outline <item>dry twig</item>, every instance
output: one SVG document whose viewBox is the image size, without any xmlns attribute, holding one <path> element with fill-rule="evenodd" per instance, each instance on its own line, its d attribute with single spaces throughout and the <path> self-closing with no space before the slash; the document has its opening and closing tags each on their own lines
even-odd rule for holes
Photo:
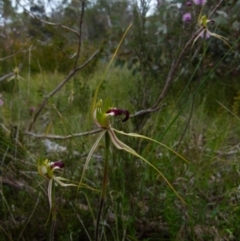
<svg viewBox="0 0 240 241">
<path fill-rule="evenodd" d="M 29 135 L 27 136 L 31 136 L 35 138 L 42 139 L 53 139 L 64 140 L 73 138 L 78 137 L 86 136 L 88 135 L 95 134 L 102 131 L 102 129 L 95 129 L 97 130 L 93 130 L 81 133 L 78 133 L 70 135 L 63 136 L 59 135 L 50 135 L 40 134 L 36 134 L 32 132 L 27 131 L 23 134 Z"/>
</svg>

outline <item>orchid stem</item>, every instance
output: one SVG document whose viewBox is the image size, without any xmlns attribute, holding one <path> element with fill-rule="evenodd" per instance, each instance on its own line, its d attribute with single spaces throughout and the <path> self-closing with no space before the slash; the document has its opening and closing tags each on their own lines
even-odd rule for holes
<svg viewBox="0 0 240 241">
<path fill-rule="evenodd" d="M 108 161 L 109 153 L 110 141 L 110 137 L 108 133 L 109 132 L 106 132 L 105 137 L 105 153 L 104 170 L 102 184 L 102 188 L 100 204 L 97 218 L 96 229 L 96 235 L 95 240 L 98 241 L 99 239 L 99 228 L 100 220 L 103 208 L 105 196 L 106 196 L 107 185 L 108 173 Z"/>
<path fill-rule="evenodd" d="M 52 194 L 51 192 L 52 197 L 51 195 L 52 208 L 51 213 L 52 211 L 52 222 L 51 226 L 50 241 L 54 241 L 54 237 L 56 224 L 56 214 L 55 199 L 55 189 L 54 180 L 52 183 Z"/>
</svg>

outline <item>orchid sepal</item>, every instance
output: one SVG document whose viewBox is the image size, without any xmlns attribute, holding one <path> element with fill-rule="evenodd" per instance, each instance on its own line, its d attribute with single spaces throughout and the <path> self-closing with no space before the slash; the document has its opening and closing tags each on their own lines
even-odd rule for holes
<svg viewBox="0 0 240 241">
<path fill-rule="evenodd" d="M 119 140 L 114 132 L 114 130 L 112 129 L 108 131 L 108 132 L 112 141 L 114 145 L 117 149 L 123 150 L 141 159 L 142 160 L 155 170 L 159 174 L 172 190 L 180 200 L 184 203 L 186 203 L 184 200 L 178 193 L 172 185 L 167 179 L 161 171 L 155 166 L 143 157 L 137 153 L 137 152 L 127 145 Z"/>
<path fill-rule="evenodd" d="M 118 133 L 124 135 L 137 138 L 145 139 L 156 143 L 171 151 L 173 153 L 179 157 L 184 161 L 189 164 L 189 161 L 185 159 L 185 158 L 175 151 L 169 147 L 164 144 L 153 139 L 145 136 L 134 133 L 126 133 L 122 131 L 119 131 L 113 128 L 111 129 Z"/>
<path fill-rule="evenodd" d="M 99 143 L 105 134 L 106 134 L 107 130 L 103 130 L 100 134 L 95 142 L 92 147 L 87 157 L 85 164 L 84 164 L 82 173 L 81 178 L 79 182 L 78 189 L 79 189 L 82 184 L 83 186 L 82 181 L 83 179 L 86 171 L 87 169 L 92 156 Z"/>
<path fill-rule="evenodd" d="M 93 114 L 93 119 L 96 125 L 101 128 L 109 128 L 110 126 L 109 118 L 106 112 L 110 107 L 111 106 L 105 106 L 110 103 L 106 102 L 108 101 L 104 102 L 104 106 L 102 100 L 99 100 L 96 105 Z"/>
</svg>

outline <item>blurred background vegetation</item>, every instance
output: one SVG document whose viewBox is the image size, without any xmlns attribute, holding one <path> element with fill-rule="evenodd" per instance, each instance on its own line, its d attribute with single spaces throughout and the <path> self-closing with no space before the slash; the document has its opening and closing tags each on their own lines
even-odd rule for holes
<svg viewBox="0 0 240 241">
<path fill-rule="evenodd" d="M 187 42 L 198 28 L 197 24 L 200 13 L 209 15 L 219 1 L 208 0 L 203 9 L 190 1 L 144 0 L 85 0 L 81 34 L 81 51 L 78 59 L 79 40 L 74 32 L 79 32 L 83 0 L 36 1 L 32 0 L 21 1 L 1 0 L 0 5 L 0 204 L 0 240 L 19 240 L 28 241 L 57 240 L 94 240 L 94 236 L 100 193 L 93 190 L 56 186 L 56 220 L 53 237 L 50 232 L 53 230 L 47 195 L 47 181 L 37 174 L 37 162 L 47 158 L 53 161 L 62 160 L 65 164 L 64 172 L 60 174 L 73 182 L 79 182 L 86 157 L 98 134 L 64 139 L 40 138 L 37 134 L 66 136 L 95 129 L 90 116 L 91 101 L 98 84 L 104 77 L 98 98 L 111 98 L 116 107 L 127 109 L 132 114 L 152 107 L 163 89 L 170 70 Z M 169 89 L 162 103 L 164 107 L 156 112 L 132 118 L 125 124 L 118 118 L 112 120 L 112 125 L 119 130 L 147 135 L 170 147 L 189 160 L 190 164 L 183 163 L 177 156 L 165 149 L 149 142 L 121 136 L 120 139 L 137 151 L 162 171 L 187 204 L 183 204 L 157 173 L 141 161 L 112 147 L 108 188 L 101 224 L 101 240 L 146 240 L 207 241 L 240 240 L 240 161 L 240 129 L 239 125 L 240 103 L 240 0 L 228 0 L 221 3 L 211 18 L 215 22 L 209 25 L 210 30 L 227 38 L 231 49 L 219 39 L 212 37 L 206 40 L 199 38 L 196 43 L 185 51 L 174 75 Z M 93 156 L 84 181 L 97 190 L 101 190 L 102 178 L 104 143 L 100 144 Z M 61 82 L 76 65 L 84 64 L 96 50 L 100 50 L 90 63 L 74 75 L 66 85 L 48 100 L 31 131 L 36 135 L 28 135 L 27 130 L 36 112 L 47 95 Z M 129 23 L 133 23 L 106 75 L 104 73 Z M 185 12 L 191 13 L 191 21 L 183 22 L 182 17 Z M 57 148 L 52 150 L 46 144 L 47 139 Z"/>
</svg>

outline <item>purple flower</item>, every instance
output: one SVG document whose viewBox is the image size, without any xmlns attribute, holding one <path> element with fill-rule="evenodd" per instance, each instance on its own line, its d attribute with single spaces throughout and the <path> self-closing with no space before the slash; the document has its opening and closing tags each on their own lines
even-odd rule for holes
<svg viewBox="0 0 240 241">
<path fill-rule="evenodd" d="M 187 3 L 186 1 L 186 6 L 191 6 L 192 4 L 191 0 L 190 2 L 189 0 Z"/>
<path fill-rule="evenodd" d="M 182 18 L 183 22 L 187 22 L 191 21 L 192 15 L 191 17 L 191 13 L 186 13 L 184 14 L 183 14 Z"/>
<path fill-rule="evenodd" d="M 208 1 L 206 0 L 193 0 L 194 4 L 197 5 L 206 5 L 204 4 Z"/>
<path fill-rule="evenodd" d="M 2 106 L 4 102 L 2 101 L 4 100 L 0 99 L 0 106 Z"/>
<path fill-rule="evenodd" d="M 121 121 L 123 122 L 127 121 L 129 118 L 129 112 L 127 110 L 123 110 L 115 108 L 112 108 L 106 112 L 108 114 L 112 116 L 114 116 L 123 115 L 121 114 L 125 115 L 125 118 Z"/>
<path fill-rule="evenodd" d="M 204 32 L 203 30 L 200 36 L 201 38 L 208 39 L 210 38 L 210 36 L 209 32 L 205 30 Z"/>
</svg>

